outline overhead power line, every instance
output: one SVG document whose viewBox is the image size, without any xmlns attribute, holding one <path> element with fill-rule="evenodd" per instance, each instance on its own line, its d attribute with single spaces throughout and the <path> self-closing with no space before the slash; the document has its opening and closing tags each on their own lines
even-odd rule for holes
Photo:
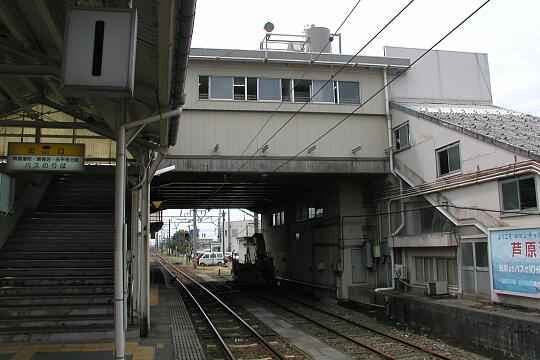
<svg viewBox="0 0 540 360">
<path fill-rule="evenodd" d="M 290 99 L 293 90 L 296 86 L 300 80 L 304 79 L 304 76 L 308 73 L 311 68 L 323 53 L 323 52 L 331 42 L 334 37 L 330 37 L 327 42 L 322 48 L 313 61 L 311 61 L 306 69 L 298 79 L 293 80 L 293 84 L 289 91 L 287 95 Z M 262 126 L 241 153 L 240 157 L 241 155 L 242 157 L 245 153 L 266 127 L 273 117 L 285 102 L 282 100 L 276 108 L 272 112 L 268 118 Z M 333 34 L 337 34 L 339 31 L 349 18 L 362 0 L 358 0 L 354 6 L 349 12 L 342 22 Z M 256 154 L 260 149 L 259 147 L 254 154 Z M 307 102 L 308 102 L 312 99 L 310 98 Z"/>
<path fill-rule="evenodd" d="M 368 46 L 392 23 L 416 0 L 411 0 L 394 16 L 365 44 L 343 65 L 339 68 L 337 72 L 332 75 L 330 79 L 326 81 L 324 85 L 303 104 L 277 131 L 272 134 L 270 138 L 266 140 L 264 144 L 260 147 L 237 169 L 233 173 L 230 177 L 225 179 L 223 183 L 199 206 L 202 207 L 209 201 L 233 178 L 254 158 L 261 148 L 267 144 L 274 137 L 299 113 L 303 110 L 318 93 L 331 81 L 340 73 Z M 251 145 L 276 113 L 284 102 L 282 101 L 276 109 L 275 109 L 262 127 L 241 154 L 242 156 Z M 340 29 L 353 11 L 358 5 L 361 0 L 359 0 L 347 16 L 338 29 Z M 322 49 L 316 59 L 309 65 L 307 70 L 302 74 L 302 78 L 307 72 L 311 66 L 322 53 Z M 290 91 L 295 87 L 293 86 Z"/>
<path fill-rule="evenodd" d="M 362 103 L 352 111 L 308 145 L 295 155 L 288 159 L 271 172 L 272 173 L 276 172 L 291 161 L 298 157 L 302 153 L 307 150 L 339 126 L 367 103 L 370 101 L 392 83 L 418 62 L 426 55 L 437 46 L 474 15 L 488 3 L 492 0 L 487 0 L 470 14 L 426 51 L 406 68 L 400 71 L 394 78 L 373 94 L 365 101 Z"/>
</svg>

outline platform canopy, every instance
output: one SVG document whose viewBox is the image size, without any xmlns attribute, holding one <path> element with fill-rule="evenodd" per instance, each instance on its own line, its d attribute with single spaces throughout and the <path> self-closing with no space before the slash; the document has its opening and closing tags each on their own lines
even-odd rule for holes
<svg viewBox="0 0 540 360">
<path fill-rule="evenodd" d="M 185 76 L 193 26 L 196 0 L 86 0 L 66 0 L 60 1 L 36 0 L 32 1 L 0 1 L 0 146 L 0 159 L 6 157 L 7 142 L 66 142 L 85 143 L 89 159 L 114 159 L 114 147 L 110 139 L 114 139 L 119 117 L 131 121 L 175 109 L 183 104 Z M 119 106 L 122 102 L 116 99 L 76 98 L 65 96 L 60 89 L 61 66 L 63 53 L 65 20 L 68 9 L 75 6 L 137 9 L 138 21 L 134 96 Z M 172 117 L 146 126 L 136 137 L 131 148 L 150 149 L 174 145 L 177 139 L 179 117 Z M 119 116 L 118 111 L 126 112 Z"/>
</svg>

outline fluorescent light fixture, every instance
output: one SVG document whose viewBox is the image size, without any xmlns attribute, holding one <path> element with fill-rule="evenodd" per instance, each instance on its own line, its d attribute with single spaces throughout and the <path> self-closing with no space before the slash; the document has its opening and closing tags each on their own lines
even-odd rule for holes
<svg viewBox="0 0 540 360">
<path fill-rule="evenodd" d="M 171 171 L 175 169 L 175 165 L 173 165 L 157 170 L 154 175 L 155 176 L 157 176 L 167 172 Z"/>
</svg>

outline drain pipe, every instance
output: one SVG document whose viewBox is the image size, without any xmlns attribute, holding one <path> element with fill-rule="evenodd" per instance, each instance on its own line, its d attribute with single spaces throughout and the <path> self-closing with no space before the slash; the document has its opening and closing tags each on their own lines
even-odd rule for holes
<svg viewBox="0 0 540 360">
<path fill-rule="evenodd" d="M 126 151 L 126 130 L 133 127 L 145 125 L 162 119 L 166 119 L 175 116 L 180 116 L 182 109 L 176 109 L 160 115 L 156 115 L 131 122 L 122 124 L 117 131 L 117 151 L 115 175 L 115 258 L 114 262 L 115 274 L 114 282 L 115 314 L 115 356 L 117 360 L 125 359 L 125 333 L 126 325 L 124 321 L 124 309 L 125 305 L 123 272 L 124 264 L 123 244 L 124 238 L 125 207 Z"/>
<path fill-rule="evenodd" d="M 392 130 L 391 113 L 390 115 L 389 103 L 388 80 L 387 76 L 388 66 L 383 69 L 383 76 L 385 104 L 385 111 L 387 122 L 388 139 L 389 159 L 390 171 L 392 175 L 396 176 L 394 169 L 393 151 Z M 392 283 L 391 287 L 387 287 L 377 288 L 373 291 L 377 292 L 386 291 L 395 289 L 395 279 L 393 275 L 394 257 L 393 248 L 390 252 L 390 256 L 391 260 L 390 264 L 392 271 Z M 392 234 L 391 236 L 395 236 L 392 232 L 391 228 L 390 219 L 390 214 L 389 217 L 389 235 Z M 391 202 L 392 201 L 388 201 L 389 211 Z M 402 226 L 400 225 L 401 228 L 397 228 L 401 231 Z M 403 220 L 402 225 L 405 224 Z"/>
</svg>

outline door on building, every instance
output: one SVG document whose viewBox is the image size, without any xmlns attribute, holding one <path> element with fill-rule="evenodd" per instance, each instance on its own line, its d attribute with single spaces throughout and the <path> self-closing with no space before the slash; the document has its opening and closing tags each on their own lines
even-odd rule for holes
<svg viewBox="0 0 540 360">
<path fill-rule="evenodd" d="M 462 290 L 465 295 L 472 295 L 484 297 L 489 296 L 491 291 L 490 287 L 489 268 L 488 256 L 487 237 L 476 241 L 464 242 L 461 245 L 462 271 Z"/>
<path fill-rule="evenodd" d="M 366 282 L 365 259 L 365 248 L 358 248 L 356 249 L 351 249 L 351 254 L 352 276 L 352 283 L 362 283 Z"/>
</svg>

